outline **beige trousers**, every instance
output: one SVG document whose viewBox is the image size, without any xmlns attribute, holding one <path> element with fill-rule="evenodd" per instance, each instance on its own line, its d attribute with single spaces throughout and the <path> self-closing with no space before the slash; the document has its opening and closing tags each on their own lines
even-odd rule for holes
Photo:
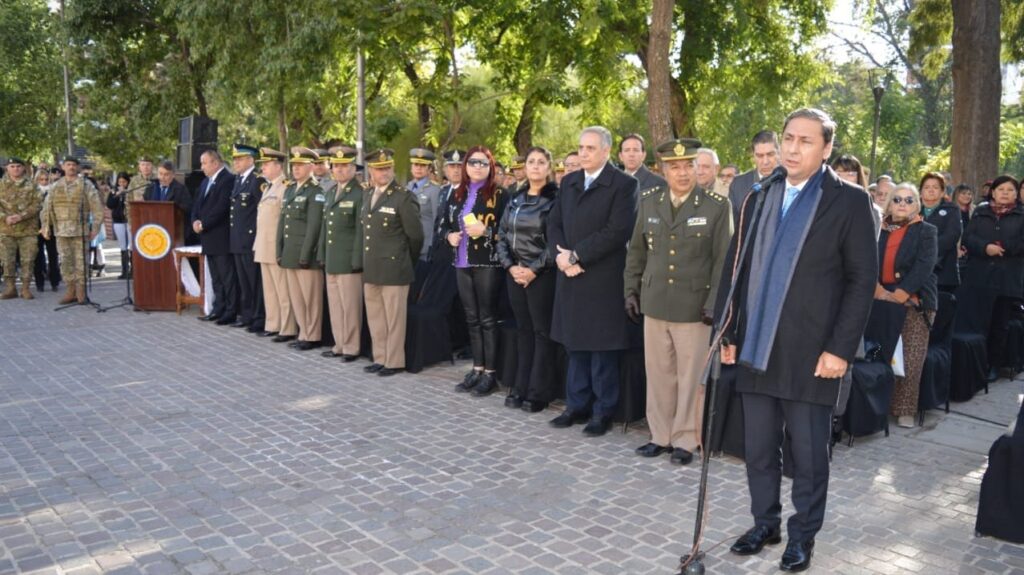
<svg viewBox="0 0 1024 575">
<path fill-rule="evenodd" d="M 405 368 L 405 344 L 408 294 L 410 285 L 388 286 L 367 283 L 363 285 L 368 324 L 372 340 L 373 362 L 389 368 Z"/>
<path fill-rule="evenodd" d="M 285 270 L 274 263 L 260 263 L 263 291 L 266 311 L 265 330 L 269 332 L 277 332 L 281 335 L 286 336 L 298 335 L 298 327 L 291 306 Z"/>
<path fill-rule="evenodd" d="M 350 274 L 326 274 L 327 294 L 332 328 L 335 344 L 332 350 L 335 354 L 359 355 L 363 310 L 362 273 Z"/>
<path fill-rule="evenodd" d="M 298 326 L 298 341 L 304 341 L 315 342 L 320 341 L 323 311 L 323 272 L 318 269 L 285 269 L 287 279 L 289 300 Z"/>
<path fill-rule="evenodd" d="M 699 322 L 689 323 L 669 322 L 645 316 L 644 321 L 644 342 L 647 385 L 646 414 L 652 437 L 651 441 L 659 445 L 680 448 L 693 452 L 698 446 L 702 423 L 704 386 L 699 381 L 709 349 L 710 327 Z"/>
</svg>

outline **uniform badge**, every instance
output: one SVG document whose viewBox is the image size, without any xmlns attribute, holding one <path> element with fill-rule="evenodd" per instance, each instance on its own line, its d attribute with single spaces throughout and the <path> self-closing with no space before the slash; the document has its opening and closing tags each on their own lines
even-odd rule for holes
<svg viewBox="0 0 1024 575">
<path fill-rule="evenodd" d="M 701 226 L 706 225 L 707 222 L 705 217 L 692 217 L 687 219 L 687 226 Z"/>
<path fill-rule="evenodd" d="M 343 201 L 339 203 L 339 207 L 344 208 L 354 208 L 354 201 Z"/>
<path fill-rule="evenodd" d="M 317 194 L 315 197 L 315 201 L 320 203 L 324 203 L 325 202 L 325 198 L 324 194 Z"/>
<path fill-rule="evenodd" d="M 295 198 L 296 203 L 297 202 L 303 202 L 307 199 L 306 198 L 305 196 L 299 196 Z"/>
<path fill-rule="evenodd" d="M 947 215 L 947 211 L 946 209 L 942 209 L 938 212 L 940 216 L 944 216 Z"/>
<path fill-rule="evenodd" d="M 648 217 L 648 223 L 655 224 L 659 224 L 660 222 L 660 218 L 656 217 Z"/>
<path fill-rule="evenodd" d="M 427 201 L 427 197 L 426 194 L 420 194 L 419 197 L 422 203 Z"/>
<path fill-rule="evenodd" d="M 392 207 L 382 207 L 380 210 L 381 213 L 389 214 L 391 215 L 395 215 L 396 213 L 395 209 Z"/>
</svg>

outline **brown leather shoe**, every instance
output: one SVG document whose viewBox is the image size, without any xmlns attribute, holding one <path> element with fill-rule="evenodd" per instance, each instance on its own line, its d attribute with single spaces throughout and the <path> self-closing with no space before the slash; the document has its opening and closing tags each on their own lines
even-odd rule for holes
<svg viewBox="0 0 1024 575">
<path fill-rule="evenodd" d="M 57 303 L 61 305 L 72 303 L 76 301 L 76 284 L 69 283 L 67 286 L 67 291 L 64 296 L 61 300 Z"/>
<path fill-rule="evenodd" d="M 10 280 L 4 283 L 4 290 L 0 296 L 0 300 L 12 299 L 17 297 L 17 294 L 15 286 L 14 280 Z"/>
<path fill-rule="evenodd" d="M 22 282 L 22 288 L 20 294 L 22 298 L 26 300 L 30 300 L 35 299 L 31 291 L 29 286 L 29 282 Z"/>
<path fill-rule="evenodd" d="M 86 293 L 84 281 L 79 283 L 76 289 L 77 303 L 85 303 L 86 299 Z"/>
</svg>

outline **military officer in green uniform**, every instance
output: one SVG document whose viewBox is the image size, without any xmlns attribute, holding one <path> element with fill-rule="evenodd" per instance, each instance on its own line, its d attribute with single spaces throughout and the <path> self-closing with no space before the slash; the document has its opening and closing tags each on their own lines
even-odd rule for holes
<svg viewBox="0 0 1024 575">
<path fill-rule="evenodd" d="M 15 282 L 17 259 L 20 251 L 21 271 L 21 296 L 25 299 L 33 299 L 30 286 L 38 245 L 36 237 L 38 233 L 38 217 L 42 203 L 41 193 L 31 178 L 27 176 L 24 161 L 12 156 L 7 163 L 7 176 L 0 180 L 0 252 L 2 263 L 4 287 L 0 299 L 11 299 L 17 297 Z"/>
<path fill-rule="evenodd" d="M 65 175 L 55 183 L 44 201 L 41 216 L 41 233 L 45 239 L 49 240 L 51 227 L 56 237 L 62 275 L 68 286 L 68 291 L 59 303 L 66 304 L 76 300 L 80 303 L 86 302 L 84 251 L 87 247 L 87 240 L 91 242 L 97 235 L 103 223 L 103 211 L 98 192 L 91 182 L 79 176 L 79 159 L 68 155 L 61 164 Z"/>
<path fill-rule="evenodd" d="M 684 138 L 663 143 L 656 150 L 667 183 L 642 192 L 637 218 L 628 251 L 624 276 L 626 313 L 637 323 L 643 313 L 647 393 L 646 412 L 652 440 L 636 450 L 640 456 L 653 457 L 671 450 L 673 463 L 689 464 L 699 443 L 703 405 L 703 384 L 700 380 L 709 346 L 711 315 L 721 270 L 733 231 L 730 203 L 727 198 L 697 186 L 694 161 L 701 144 L 697 139 Z"/>
<path fill-rule="evenodd" d="M 330 150 L 329 161 L 336 186 L 325 193 L 326 199 L 317 260 L 325 270 L 330 322 L 335 344 L 332 350 L 321 352 L 324 357 L 342 357 L 345 362 L 355 361 L 359 356 L 363 309 L 362 271 L 363 259 L 363 245 L 359 219 L 363 203 L 364 190 L 355 177 L 357 150 L 350 146 L 338 146 Z"/>
<path fill-rule="evenodd" d="M 141 156 L 137 165 L 139 171 L 130 179 L 128 187 L 126 191 L 126 217 L 130 242 L 134 241 L 135 228 L 132 226 L 131 209 L 131 202 L 143 201 L 145 193 L 152 185 L 156 178 L 154 171 L 154 166 L 152 157 L 148 156 Z"/>
<path fill-rule="evenodd" d="M 285 272 L 291 306 L 299 328 L 298 340 L 294 345 L 297 349 L 308 350 L 316 347 L 321 338 L 323 307 L 323 275 L 316 263 L 316 254 L 326 198 L 322 189 L 312 175 L 313 164 L 321 159 L 312 149 L 294 146 L 291 150 L 291 163 L 293 180 L 285 191 L 277 234 L 277 262 Z"/>
<path fill-rule="evenodd" d="M 414 280 L 414 264 L 418 259 L 424 240 L 424 233 L 419 216 L 419 206 L 414 195 L 394 182 L 394 152 L 389 149 L 379 149 L 366 156 L 366 163 L 370 171 L 370 187 L 362 208 L 361 223 L 363 230 L 363 265 L 364 297 L 373 349 L 373 363 L 363 369 L 381 376 L 391 376 L 405 368 L 405 335 L 409 286 Z"/>
</svg>

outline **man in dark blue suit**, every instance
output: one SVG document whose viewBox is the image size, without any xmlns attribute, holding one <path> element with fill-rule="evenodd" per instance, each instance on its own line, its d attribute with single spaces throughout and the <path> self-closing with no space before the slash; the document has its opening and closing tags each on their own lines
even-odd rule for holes
<svg viewBox="0 0 1024 575">
<path fill-rule="evenodd" d="M 569 354 L 569 364 L 565 412 L 550 422 L 553 427 L 564 428 L 590 419 L 583 433 L 589 436 L 601 436 L 609 429 L 619 398 L 619 363 L 621 352 L 629 347 L 630 339 L 622 298 L 627 248 L 637 211 L 637 181 L 608 162 L 612 144 L 611 133 L 605 128 L 596 126 L 582 130 L 579 140 L 579 159 L 583 169 L 563 176 L 558 196 L 548 218 L 548 245 L 558 269 L 551 337 L 565 346 Z"/>
<path fill-rule="evenodd" d="M 230 247 L 239 289 L 239 316 L 233 327 L 246 327 L 250 333 L 262 332 L 265 320 L 265 309 L 263 303 L 261 273 L 258 265 L 255 261 L 253 248 L 256 229 L 257 207 L 262 196 L 263 187 L 267 185 L 266 180 L 255 172 L 255 160 L 261 156 L 258 148 L 237 143 L 232 150 L 232 162 L 236 175 L 231 195 L 230 216 Z"/>
<path fill-rule="evenodd" d="M 828 448 L 833 410 L 838 401 L 840 382 L 854 357 L 869 316 L 878 275 L 877 250 L 870 199 L 860 188 L 844 182 L 825 163 L 831 154 L 836 125 L 823 111 L 805 108 L 788 115 L 782 132 L 781 159 L 788 175 L 764 192 L 762 212 L 755 217 L 756 201 L 748 201 L 740 217 L 741 229 L 733 238 L 720 285 L 718 310 L 728 318 L 723 331 L 722 363 L 738 363 L 736 389 L 742 394 L 745 435 L 745 458 L 754 527 L 736 541 L 730 551 L 741 556 L 759 553 L 766 544 L 781 543 L 781 509 L 782 447 L 784 436 L 789 436 L 793 475 L 792 498 L 795 512 L 787 522 L 788 543 L 779 567 L 791 573 L 809 568 L 815 537 L 824 521 L 829 471 Z M 740 238 L 749 238 L 750 245 L 741 263 L 733 301 L 726 301 Z"/>
<path fill-rule="evenodd" d="M 215 300 L 211 314 L 198 318 L 203 321 L 215 321 L 219 326 L 236 322 L 238 309 L 237 292 L 237 279 L 230 251 L 229 212 L 234 176 L 227 170 L 219 153 L 215 150 L 207 150 L 200 157 L 201 169 L 206 177 L 201 183 L 194 202 L 191 217 L 192 229 L 199 236 L 203 254 L 207 257 L 213 284 Z"/>
</svg>

